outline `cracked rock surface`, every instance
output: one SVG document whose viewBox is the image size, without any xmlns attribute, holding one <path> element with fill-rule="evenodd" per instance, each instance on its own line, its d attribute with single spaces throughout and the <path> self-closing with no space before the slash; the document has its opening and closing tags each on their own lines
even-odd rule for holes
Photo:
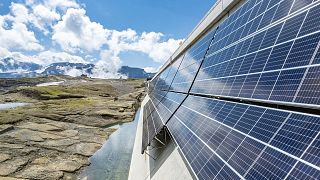
<svg viewBox="0 0 320 180">
<path fill-rule="evenodd" d="M 36 79 L 32 80 L 28 79 L 23 85 L 30 83 L 30 87 L 24 86 L 9 87 L 8 91 L 0 92 L 0 103 L 4 103 L 9 98 L 13 101 L 31 103 L 26 106 L 8 110 L 0 110 L 0 179 L 6 180 L 27 179 L 77 179 L 77 176 L 84 167 L 89 165 L 88 158 L 94 154 L 103 144 L 115 129 L 108 127 L 114 124 L 132 121 L 135 113 L 144 93 L 143 80 L 129 80 L 125 81 L 107 80 L 95 80 L 89 79 L 83 80 L 67 77 L 58 77 L 64 79 L 65 83 L 61 86 L 37 87 L 33 86 Z M 59 93 L 64 95 L 60 97 Z M 53 76 L 48 79 L 52 80 Z"/>
</svg>

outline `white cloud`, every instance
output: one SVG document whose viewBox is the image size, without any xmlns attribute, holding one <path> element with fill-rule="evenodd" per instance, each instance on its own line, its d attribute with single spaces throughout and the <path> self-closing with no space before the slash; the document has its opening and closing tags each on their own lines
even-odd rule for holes
<svg viewBox="0 0 320 180">
<path fill-rule="evenodd" d="M 53 34 L 52 39 L 60 45 L 62 49 L 66 51 L 73 52 L 79 51 L 83 49 L 89 51 L 95 50 L 99 50 L 106 41 L 107 30 L 103 28 L 101 24 L 91 21 L 88 16 L 85 15 L 86 11 L 83 9 L 79 9 L 69 8 L 66 13 L 62 18 L 62 20 L 57 23 L 53 28 L 54 30 Z"/>
<path fill-rule="evenodd" d="M 121 61 L 117 54 L 113 53 L 115 52 L 110 50 L 105 50 L 100 53 L 100 60 L 95 64 L 95 68 L 93 69 L 91 77 L 96 78 L 117 78 L 121 77 L 125 78 L 126 77 L 118 73 L 118 71 L 121 67 Z"/>
<path fill-rule="evenodd" d="M 129 29 L 121 31 L 109 29 L 96 22 L 92 21 L 86 14 L 85 5 L 80 5 L 74 0 L 25 0 L 25 3 L 12 3 L 10 7 L 10 13 L 6 15 L 0 15 L 0 58 L 8 56 L 15 57 L 19 60 L 33 62 L 44 65 L 56 62 L 74 62 L 89 63 L 96 62 L 97 67 L 94 71 L 94 77 L 117 77 L 121 76 L 117 72 L 121 66 L 122 61 L 119 56 L 120 53 L 130 51 L 139 52 L 148 55 L 154 62 L 164 63 L 172 54 L 177 48 L 183 39 L 167 39 L 166 36 L 159 32 L 147 32 L 139 33 L 132 29 Z M 34 33 L 35 28 L 39 29 L 48 39 L 41 42 L 36 38 L 42 36 Z M 60 46 L 61 50 L 50 48 L 51 43 Z M 149 72 L 155 72 L 157 69 L 150 67 L 144 69 Z M 44 47 L 40 42 L 49 43 Z M 100 51 L 100 57 L 96 56 L 97 51 Z M 71 74 L 78 73 L 70 70 Z M 27 54 L 35 54 L 33 55 L 25 55 Z"/>
<path fill-rule="evenodd" d="M 43 31 L 45 35 L 49 34 L 49 29 L 47 28 L 51 28 L 54 22 L 60 19 L 60 14 L 59 14 L 53 10 L 51 10 L 43 5 L 42 4 L 38 4 L 33 6 L 33 17 L 32 23 L 38 28 Z"/>
<path fill-rule="evenodd" d="M 156 73 L 159 69 L 160 68 L 150 67 L 144 67 L 146 68 L 142 68 L 146 71 L 144 72 L 151 73 Z"/>
<path fill-rule="evenodd" d="M 79 8 L 80 6 L 76 1 L 72 0 L 45 0 L 44 3 L 47 6 L 52 8 L 53 9 L 58 9 L 56 8 L 64 10 L 68 8 Z"/>
<path fill-rule="evenodd" d="M 163 34 L 154 32 L 144 32 L 140 35 L 137 34 L 137 32 L 131 29 L 123 31 L 119 31 L 113 30 L 109 38 L 108 39 L 107 44 L 109 45 L 110 49 L 116 52 L 128 51 L 132 51 L 141 52 L 146 54 L 156 62 L 163 63 L 168 60 L 168 59 L 173 52 L 178 48 L 180 43 L 183 39 L 174 40 L 174 39 L 162 40 Z"/>
<path fill-rule="evenodd" d="M 63 52 L 45 51 L 40 53 L 36 56 L 35 56 L 38 60 L 39 58 L 39 64 L 48 65 L 52 63 L 61 62 L 79 63 L 87 63 L 82 57 L 74 55 L 68 54 L 70 53 Z"/>
<path fill-rule="evenodd" d="M 26 0 L 25 3 L 25 4 L 29 6 L 33 6 L 38 4 L 42 4 L 49 8 L 53 10 L 59 9 L 64 10 L 68 8 L 78 8 L 81 6 L 74 0 Z"/>
<path fill-rule="evenodd" d="M 10 50 L 9 52 L 6 48 L 3 47 L 0 47 L 0 58 L 3 57 L 4 57 L 10 56 L 11 52 L 10 54 Z"/>
<path fill-rule="evenodd" d="M 11 50 L 15 49 L 22 50 L 28 50 L 26 51 L 35 50 L 43 50 L 43 47 L 36 38 L 34 32 L 28 30 L 27 26 L 25 24 L 21 23 L 13 22 L 12 27 L 9 29 L 4 28 L 4 23 L 0 21 L 0 46 L 7 49 Z"/>
<path fill-rule="evenodd" d="M 78 77 L 84 74 L 87 74 L 86 70 L 83 70 L 77 69 L 74 67 L 67 66 L 65 67 L 57 67 L 57 69 L 59 69 L 63 71 L 64 71 L 64 75 L 68 75 L 74 77 Z"/>
<path fill-rule="evenodd" d="M 49 51 L 51 50 L 41 52 L 35 55 L 26 55 L 20 52 L 11 52 L 7 51 L 4 49 L 0 48 L 0 57 L 10 57 L 14 58 L 16 60 L 23 62 L 30 62 L 37 63 L 37 64 L 45 66 L 53 63 L 62 62 L 81 63 L 88 63 L 82 57 L 74 55 L 69 54 L 65 52 L 59 52 Z"/>
<path fill-rule="evenodd" d="M 0 46 L 1 48 L 5 48 L 9 50 L 25 50 L 30 51 L 34 50 L 38 51 L 39 50 L 43 50 L 43 47 L 39 42 L 35 36 L 34 32 L 29 30 L 26 24 L 30 21 L 31 17 L 28 10 L 24 5 L 15 3 L 12 3 L 10 7 L 11 11 L 11 14 L 6 15 L 2 16 L 0 14 Z"/>
</svg>

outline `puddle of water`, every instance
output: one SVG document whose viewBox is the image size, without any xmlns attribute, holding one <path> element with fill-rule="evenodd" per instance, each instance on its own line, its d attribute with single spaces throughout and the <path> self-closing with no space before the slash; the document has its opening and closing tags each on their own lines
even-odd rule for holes
<svg viewBox="0 0 320 180">
<path fill-rule="evenodd" d="M 5 104 L 0 104 L 0 110 L 4 110 L 11 109 L 18 107 L 25 106 L 29 104 L 27 103 L 3 103 Z"/>
<path fill-rule="evenodd" d="M 56 82 L 50 82 L 38 84 L 36 86 L 40 87 L 49 86 L 56 86 L 61 84 L 65 82 L 63 81 L 60 81 Z"/>
<path fill-rule="evenodd" d="M 89 160 L 91 164 L 80 174 L 80 179 L 97 180 L 103 179 L 122 180 L 127 179 L 129 171 L 130 166 L 133 147 L 135 139 L 137 125 L 140 113 L 139 109 L 136 114 L 133 122 L 126 123 L 119 125 L 112 126 L 111 128 L 118 128 L 109 138 L 104 144 L 101 149 L 96 152 Z"/>
</svg>

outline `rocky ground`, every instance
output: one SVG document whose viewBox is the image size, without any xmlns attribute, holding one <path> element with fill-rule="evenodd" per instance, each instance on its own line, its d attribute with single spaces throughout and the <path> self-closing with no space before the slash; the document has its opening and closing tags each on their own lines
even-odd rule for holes
<svg viewBox="0 0 320 180">
<path fill-rule="evenodd" d="M 89 165 L 88 158 L 99 149 L 114 129 L 109 127 L 115 124 L 125 122 L 132 121 L 135 113 L 144 94 L 144 85 L 143 80 L 97 80 L 87 78 L 79 79 L 67 77 L 49 77 L 45 78 L 33 78 L 16 80 L 0 79 L 0 85 L 7 84 L 4 82 L 10 82 L 10 86 L 1 86 L 0 91 L 0 103 L 11 102 L 26 102 L 31 104 L 26 106 L 8 110 L 0 110 L 0 179 L 77 179 L 77 176 L 84 167 Z M 61 80 L 65 82 L 58 86 L 51 86 L 39 87 L 35 86 L 37 82 L 57 81 Z"/>
</svg>

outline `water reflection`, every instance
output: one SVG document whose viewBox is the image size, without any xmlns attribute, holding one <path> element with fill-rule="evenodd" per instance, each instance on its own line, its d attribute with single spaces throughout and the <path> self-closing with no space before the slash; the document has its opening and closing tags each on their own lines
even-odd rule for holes
<svg viewBox="0 0 320 180">
<path fill-rule="evenodd" d="M 0 110 L 4 110 L 11 109 L 18 107 L 25 106 L 29 104 L 27 103 L 3 103 L 5 104 L 0 104 Z"/>
<path fill-rule="evenodd" d="M 103 179 L 122 180 L 127 179 L 129 171 L 131 159 L 132 152 L 135 138 L 136 130 L 140 112 L 139 109 L 136 114 L 135 118 L 133 122 L 127 123 L 121 125 L 117 125 L 112 127 L 117 129 L 109 138 L 102 147 L 102 148 L 95 153 L 90 159 L 91 165 L 85 169 L 81 175 L 80 174 L 80 179 L 97 180 Z"/>
</svg>

